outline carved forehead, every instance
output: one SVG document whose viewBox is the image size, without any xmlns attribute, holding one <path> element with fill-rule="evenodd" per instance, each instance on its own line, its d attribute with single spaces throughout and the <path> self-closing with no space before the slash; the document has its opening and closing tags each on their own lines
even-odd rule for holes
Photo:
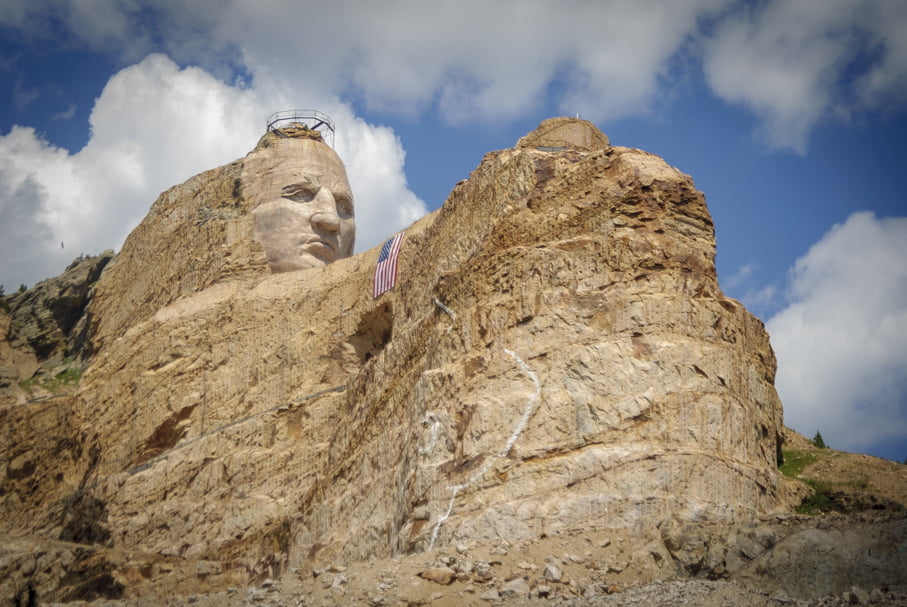
<svg viewBox="0 0 907 607">
<path fill-rule="evenodd" d="M 294 173 L 327 177 L 347 181 L 344 165 L 333 149 L 324 144 L 308 139 L 291 139 L 277 143 L 286 147 L 287 164 Z"/>
<path fill-rule="evenodd" d="M 246 157 L 243 170 L 243 182 L 248 194 L 260 201 L 277 196 L 284 186 L 307 181 L 314 181 L 320 185 L 349 191 L 348 179 L 342 161 L 330 147 L 322 143 L 308 139 L 280 139 L 265 147 L 256 149 Z"/>
</svg>

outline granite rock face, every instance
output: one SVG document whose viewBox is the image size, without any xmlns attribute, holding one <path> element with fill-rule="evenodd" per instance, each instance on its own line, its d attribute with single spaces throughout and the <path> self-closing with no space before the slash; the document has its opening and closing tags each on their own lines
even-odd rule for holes
<svg viewBox="0 0 907 607">
<path fill-rule="evenodd" d="M 18 335 L 27 341 L 40 361 L 57 354 L 78 357 L 90 350 L 84 318 L 85 310 L 89 300 L 90 291 L 99 278 L 103 270 L 114 257 L 112 249 L 95 256 L 82 256 L 74 260 L 61 275 L 40 282 L 31 289 L 8 297 L 11 307 L 10 315 Z"/>
<path fill-rule="evenodd" d="M 370 294 L 377 249 L 321 267 L 271 275 L 251 234 L 248 203 L 243 196 L 243 160 L 203 174 L 163 194 L 99 283 L 91 317 L 97 350 L 74 398 L 67 423 L 72 444 L 59 486 L 79 508 L 36 515 L 23 525 L 36 534 L 52 529 L 64 540 L 80 532 L 146 559 L 182 563 L 129 577 L 125 564 L 110 570 L 127 591 L 140 594 L 180 567 L 218 562 L 208 587 L 261 579 L 289 568 L 312 569 L 336 559 L 365 559 L 463 542 L 528 540 L 576 530 L 649 528 L 667 520 L 734 522 L 781 510 L 786 496 L 775 464 L 783 415 L 773 384 L 775 360 L 762 324 L 737 302 L 723 296 L 716 280 L 714 229 L 703 197 L 689 178 L 650 153 L 614 146 L 589 123 L 560 118 L 522 139 L 518 147 L 487 154 L 470 178 L 456 186 L 443 207 L 406 229 L 396 288 L 374 300 Z"/>
<path fill-rule="evenodd" d="M 242 205 L 240 173 L 242 162 L 235 162 L 200 174 L 162 193 L 143 220 L 128 237 L 116 259 L 108 268 L 104 280 L 98 284 L 89 309 L 92 341 L 99 350 L 137 323 L 146 319 L 159 309 L 181 297 L 193 294 L 217 283 L 240 277 L 267 274 L 265 253 L 252 237 L 252 217 Z"/>
<path fill-rule="evenodd" d="M 30 399 L 46 397 L 70 387 L 91 354 L 92 346 L 89 337 L 87 307 L 94 292 L 94 287 L 102 272 L 114 256 L 113 250 L 94 256 L 81 256 L 73 261 L 61 275 L 40 282 L 30 289 L 7 296 L 0 311 L 0 405 L 25 402 Z"/>
</svg>

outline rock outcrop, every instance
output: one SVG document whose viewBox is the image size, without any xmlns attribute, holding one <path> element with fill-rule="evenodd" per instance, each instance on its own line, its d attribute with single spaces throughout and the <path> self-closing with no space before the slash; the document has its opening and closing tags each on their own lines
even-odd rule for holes
<svg viewBox="0 0 907 607">
<path fill-rule="evenodd" d="M 60 276 L 39 282 L 32 289 L 11 295 L 8 299 L 11 308 L 10 315 L 17 334 L 27 341 L 39 360 L 45 360 L 56 354 L 78 358 L 84 353 L 91 353 L 87 340 L 87 324 L 84 319 L 85 309 L 89 301 L 89 293 L 106 266 L 115 256 L 111 249 L 101 254 L 94 256 L 82 256 L 74 260 Z"/>
<path fill-rule="evenodd" d="M 721 292 L 716 279 L 714 230 L 704 199 L 688 177 L 649 153 L 610 145 L 605 136 L 584 120 L 548 120 L 515 148 L 487 154 L 468 180 L 457 185 L 443 207 L 406 229 L 396 288 L 374 300 L 370 293 L 377 249 L 322 267 L 271 275 L 251 231 L 243 160 L 200 175 L 162 195 L 100 280 L 91 309 L 96 352 L 72 401 L 47 413 L 56 423 L 55 477 L 39 462 L 4 485 L 3 508 L 30 507 L 12 526 L 47 541 L 107 545 L 110 553 L 65 558 L 91 564 L 101 596 L 217 591 L 294 571 L 320 573 L 327 565 L 468 544 L 525 543 L 559 535 L 605 529 L 667 543 L 655 552 L 695 557 L 683 541 L 685 524 L 726 525 L 758 519 L 786 509 L 786 495 L 776 466 L 782 425 L 781 405 L 773 387 L 775 361 L 762 323 Z M 45 596 L 76 596 L 76 589 L 46 583 Z M 42 498 L 34 498 L 35 474 L 50 478 Z M 42 453 L 32 444 L 26 459 L 41 462 Z M 528 586 L 517 584 L 500 591 L 521 594 Z M 69 554 L 67 545 L 52 544 L 46 550 Z"/>
<path fill-rule="evenodd" d="M 66 390 L 77 376 L 93 350 L 89 339 L 87 307 L 101 273 L 114 256 L 113 250 L 94 256 L 81 256 L 73 261 L 61 275 L 40 282 L 30 289 L 5 297 L 5 309 L 0 309 L 0 404 L 21 403 L 31 398 L 44 397 Z"/>
<path fill-rule="evenodd" d="M 24 400 L 26 396 L 24 391 L 20 388 L 19 383 L 33 376 L 39 367 L 38 359 L 28 342 L 13 329 L 13 320 L 6 310 L 0 309 L 0 398 L 2 403 L 9 403 Z"/>
</svg>

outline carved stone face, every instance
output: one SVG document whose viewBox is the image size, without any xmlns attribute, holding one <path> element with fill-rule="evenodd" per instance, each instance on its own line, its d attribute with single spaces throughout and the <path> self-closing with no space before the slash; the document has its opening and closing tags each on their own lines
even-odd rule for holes
<svg viewBox="0 0 907 607">
<path fill-rule="evenodd" d="M 243 177 L 245 196 L 253 202 L 254 236 L 263 246 L 271 271 L 276 273 L 321 266 L 352 255 L 355 235 L 353 198 L 343 164 L 331 148 L 320 142 L 301 138 L 277 140 L 267 147 L 257 149 L 246 158 Z"/>
</svg>

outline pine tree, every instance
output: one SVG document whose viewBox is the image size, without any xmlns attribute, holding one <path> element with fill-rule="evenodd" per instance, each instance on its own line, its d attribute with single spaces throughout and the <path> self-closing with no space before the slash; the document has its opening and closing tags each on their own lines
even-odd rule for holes
<svg viewBox="0 0 907 607">
<path fill-rule="evenodd" d="M 812 440 L 812 441 L 817 448 L 823 449 L 828 448 L 822 437 L 821 433 L 817 430 L 816 434 Z"/>
</svg>

